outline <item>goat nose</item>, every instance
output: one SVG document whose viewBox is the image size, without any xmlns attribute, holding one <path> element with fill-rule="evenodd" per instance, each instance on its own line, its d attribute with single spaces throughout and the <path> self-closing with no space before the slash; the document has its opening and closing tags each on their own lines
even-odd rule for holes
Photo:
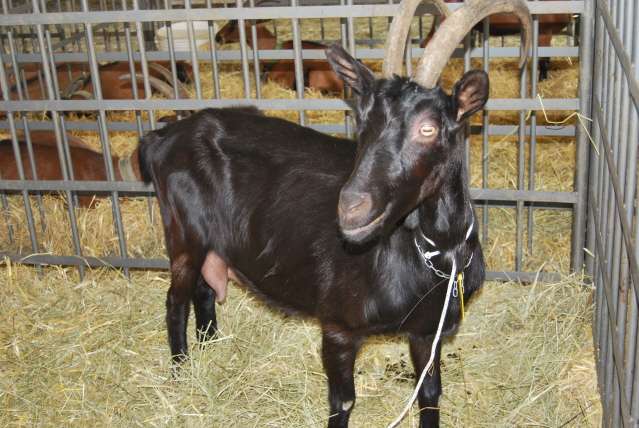
<svg viewBox="0 0 639 428">
<path fill-rule="evenodd" d="M 215 39 L 216 43 L 221 44 L 223 44 L 223 37 L 219 34 L 218 33 L 215 37 Z"/>
<path fill-rule="evenodd" d="M 341 192 L 338 207 L 338 212 L 342 226 L 353 227 L 358 226 L 367 218 L 372 206 L 372 198 L 370 193 L 350 192 Z"/>
</svg>

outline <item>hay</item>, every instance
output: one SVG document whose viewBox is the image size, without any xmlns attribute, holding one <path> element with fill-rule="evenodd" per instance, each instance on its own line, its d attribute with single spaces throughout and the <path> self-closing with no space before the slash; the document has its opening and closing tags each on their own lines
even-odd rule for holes
<svg viewBox="0 0 639 428">
<path fill-rule="evenodd" d="M 242 291 L 232 288 L 228 303 L 219 309 L 222 339 L 202 350 L 195 347 L 187 366 L 175 381 L 170 378 L 163 317 L 167 272 L 137 272 L 130 284 L 115 271 L 95 270 L 79 285 L 73 268 L 48 268 L 41 277 L 28 267 L 0 266 L 0 356 L 4 376 L 0 378 L 0 425 L 229 426 L 322 426 L 326 423 L 325 380 L 318 353 L 318 328 L 312 323 L 279 317 Z M 562 426 L 598 426 L 601 411 L 596 390 L 590 335 L 591 293 L 576 278 L 567 278 L 560 283 L 522 287 L 512 284 L 487 283 L 485 291 L 474 301 L 458 337 L 444 345 L 444 370 L 443 423 L 448 426 Z M 354 426 L 383 425 L 395 416 L 410 393 L 413 377 L 406 346 L 397 339 L 372 339 L 358 358 L 356 383 L 359 398 L 352 420 Z M 524 251 L 524 269 L 569 272 L 571 212 L 536 209 L 532 252 Z M 138 257 L 164 257 L 164 248 L 156 201 L 152 201 L 153 222 L 146 198 L 122 198 L 121 206 L 129 254 Z M 535 180 L 538 191 L 573 191 L 575 163 L 574 138 L 538 138 Z M 94 209 L 76 209 L 84 254 L 96 257 L 119 254 L 110 200 L 101 200 Z M 489 270 L 514 270 L 515 236 L 515 209 L 489 207 L 489 227 L 484 249 Z M 42 253 L 73 254 L 65 202 L 55 196 L 45 196 L 46 232 L 32 198 Z M 517 137 L 490 137 L 488 188 L 517 188 Z M 549 79 L 538 86 L 542 98 L 577 97 L 578 62 L 553 58 Z M 5 217 L 0 215 L 0 249 L 25 253 L 31 252 L 21 197 L 11 195 L 8 222 L 15 232 L 15 243 L 9 243 Z M 518 73 L 515 60 L 492 60 L 490 76 L 492 98 L 519 97 Z M 221 78 L 222 98 L 243 99 L 243 86 L 239 64 L 223 64 Z M 136 132 L 110 132 L 111 152 L 119 156 L 131 153 L 137 143 Z M 481 186 L 481 137 L 471 137 L 471 186 Z M 308 111 L 309 123 L 342 123 L 343 111 Z M 296 98 L 295 92 L 268 82 L 262 85 L 263 98 Z M 463 71 L 462 61 L 453 59 L 444 72 L 443 85 L 449 89 Z M 490 123 L 518 125 L 518 113 L 490 111 Z M 201 63 L 203 96 L 214 96 L 210 66 Z M 73 131 L 96 149 L 101 148 L 97 133 Z M 134 112 L 108 112 L 110 121 L 135 121 Z M 266 111 L 269 115 L 297 121 L 297 111 Z M 319 38 L 317 26 L 302 25 L 304 38 Z M 375 34 L 384 34 L 386 19 L 375 19 Z M 570 112 L 548 112 L 550 121 L 563 120 Z M 305 97 L 318 98 L 326 96 L 307 89 Z M 277 26 L 281 41 L 287 37 L 284 25 Z M 94 117 L 83 115 L 68 120 L 95 121 Z M 381 62 L 366 61 L 377 72 Z M 156 118 L 172 112 L 156 112 Z M 471 120 L 480 124 L 479 114 Z M 473 59 L 474 68 L 482 63 Z"/>
<path fill-rule="evenodd" d="M 171 379 L 164 321 L 164 301 L 168 280 L 167 272 L 137 272 L 130 283 L 111 270 L 93 270 L 84 282 L 78 283 L 71 268 L 46 268 L 41 276 L 27 267 L 6 265 L 0 269 L 0 357 L 3 373 L 0 384 L 0 426 L 211 426 L 228 427 L 261 426 L 281 427 L 324 426 L 327 418 L 326 387 L 319 352 L 319 328 L 313 323 L 277 315 L 240 289 L 232 287 L 226 304 L 217 308 L 222 336 L 202 349 L 192 346 L 192 356 L 176 379 Z M 442 363 L 444 392 L 441 402 L 443 426 L 488 427 L 534 426 L 598 426 L 601 414 L 592 359 L 591 322 L 591 291 L 576 278 L 567 278 L 560 283 L 528 285 L 489 283 L 472 305 L 457 337 L 444 343 Z M 414 377 L 405 342 L 397 338 L 376 337 L 367 342 L 356 363 L 357 402 L 352 418 L 352 426 L 384 426 L 396 415 L 409 395 Z M 403 426 L 416 426 L 415 408 Z M 188 337 L 193 342 L 193 320 Z"/>
</svg>

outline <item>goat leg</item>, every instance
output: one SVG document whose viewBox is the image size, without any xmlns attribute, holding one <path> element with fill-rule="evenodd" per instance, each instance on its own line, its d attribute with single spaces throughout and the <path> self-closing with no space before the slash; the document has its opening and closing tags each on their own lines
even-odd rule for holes
<svg viewBox="0 0 639 428">
<path fill-rule="evenodd" d="M 432 373 L 427 374 L 421 387 L 418 394 L 418 401 L 420 412 L 420 428 L 432 428 L 439 427 L 439 410 L 438 403 L 441 392 L 441 377 L 440 366 L 441 348 L 438 343 L 432 368 Z M 410 335 L 409 340 L 410 354 L 416 374 L 418 380 L 430 357 L 433 336 L 425 337 Z"/>
<path fill-rule="evenodd" d="M 217 330 L 216 311 L 215 304 L 216 292 L 206 282 L 203 276 L 199 275 L 193 294 L 193 300 L 195 315 L 196 327 L 196 331 L 198 342 L 203 343 L 209 341 L 215 337 Z"/>
<path fill-rule="evenodd" d="M 166 318 L 168 336 L 173 362 L 178 364 L 185 360 L 188 353 L 188 348 L 186 334 L 192 291 L 199 275 L 198 269 L 194 267 L 192 262 L 187 253 L 183 253 L 171 259 L 171 285 L 167 294 L 166 307 L 167 311 Z"/>
<path fill-rule="evenodd" d="M 329 400 L 330 410 L 328 424 L 328 428 L 347 428 L 350 415 L 355 403 L 355 391 L 353 374 L 355 359 L 361 340 L 350 332 L 331 326 L 323 326 L 322 357 L 324 368 L 328 378 Z"/>
</svg>

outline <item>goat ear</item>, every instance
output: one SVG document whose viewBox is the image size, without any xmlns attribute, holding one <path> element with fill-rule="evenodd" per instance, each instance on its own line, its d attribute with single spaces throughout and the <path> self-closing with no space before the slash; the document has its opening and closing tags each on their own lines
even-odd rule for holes
<svg viewBox="0 0 639 428">
<path fill-rule="evenodd" d="M 455 85 L 453 92 L 453 97 L 455 104 L 457 122 L 461 122 L 465 120 L 473 114 L 482 109 L 485 105 L 488 99 L 489 93 L 489 81 L 488 76 L 484 71 L 478 70 L 472 70 L 465 73 L 459 81 Z"/>
<path fill-rule="evenodd" d="M 370 88 L 375 78 L 371 70 L 358 60 L 354 58 L 338 44 L 333 44 L 325 50 L 326 57 L 333 70 L 342 79 L 344 83 L 352 88 L 354 92 L 361 96 Z"/>
</svg>

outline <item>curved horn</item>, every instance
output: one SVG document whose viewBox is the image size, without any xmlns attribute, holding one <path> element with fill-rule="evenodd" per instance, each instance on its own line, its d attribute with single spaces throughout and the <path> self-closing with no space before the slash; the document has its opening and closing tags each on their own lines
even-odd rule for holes
<svg viewBox="0 0 639 428">
<path fill-rule="evenodd" d="M 402 70 L 403 56 L 405 51 L 406 41 L 410 29 L 411 21 L 419 4 L 423 2 L 433 4 L 438 10 L 441 15 L 446 18 L 450 15 L 450 10 L 443 0 L 403 0 L 400 5 L 397 15 L 393 18 L 391 26 L 389 30 L 385 46 L 384 61 L 382 69 L 382 73 L 384 77 L 389 78 L 395 74 L 400 75 Z"/>
<path fill-rule="evenodd" d="M 165 67 L 157 63 L 153 62 L 149 64 L 149 68 L 155 71 L 162 76 L 162 77 L 168 84 L 172 84 L 173 76 L 171 72 Z M 175 81 L 178 95 L 180 99 L 186 99 L 190 98 L 190 95 L 181 81 L 176 77 Z M 173 90 L 171 96 L 172 99 L 174 97 Z"/>
<path fill-rule="evenodd" d="M 149 83 L 152 88 L 166 96 L 167 98 L 174 99 L 174 94 L 173 87 L 169 84 L 160 79 L 153 76 L 148 76 Z M 187 99 L 190 97 L 183 85 L 181 87 L 181 81 L 178 87 L 178 91 L 180 95 L 183 99 Z M 120 80 L 131 80 L 131 75 L 127 73 L 120 76 L 119 77 Z M 188 111 L 176 111 L 181 116 L 187 116 L 192 112 Z M 144 76 L 136 73 L 136 81 L 144 81 Z"/>
<path fill-rule="evenodd" d="M 148 76 L 148 80 L 151 87 L 168 98 L 174 99 L 174 94 L 173 87 L 169 84 L 162 80 L 156 77 L 152 76 Z M 118 80 L 131 80 L 131 76 L 130 73 L 119 75 Z M 144 76 L 137 73 L 135 77 L 137 81 L 144 81 Z"/>
<path fill-rule="evenodd" d="M 532 19 L 525 1 L 521 0 L 467 0 L 465 4 L 444 21 L 424 50 L 423 55 L 414 74 L 413 80 L 427 88 L 433 88 L 437 85 L 440 75 L 453 52 L 468 32 L 479 22 L 487 16 L 498 13 L 514 13 L 522 23 L 522 47 L 520 61 L 520 68 L 525 65 L 530 48 L 532 35 Z"/>
</svg>

